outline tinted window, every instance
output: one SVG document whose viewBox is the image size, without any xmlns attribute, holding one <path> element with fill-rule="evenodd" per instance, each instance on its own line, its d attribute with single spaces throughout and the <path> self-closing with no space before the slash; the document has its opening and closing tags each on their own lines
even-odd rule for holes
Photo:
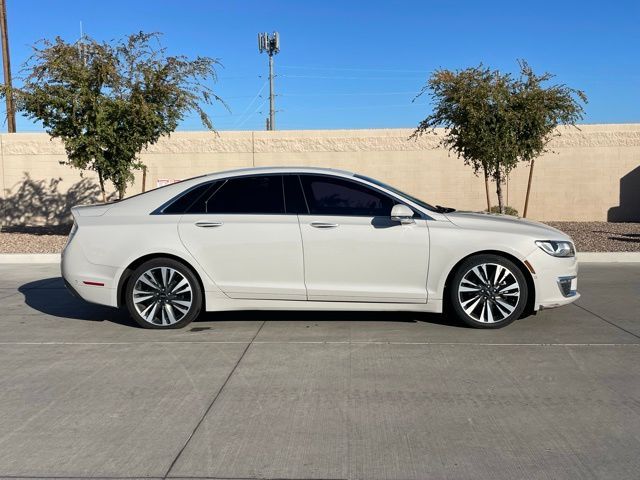
<svg viewBox="0 0 640 480">
<path fill-rule="evenodd" d="M 388 216 L 395 202 L 389 197 L 366 186 L 350 181 L 328 176 L 303 175 L 302 180 L 304 191 L 311 214 L 325 215 L 374 216 Z"/>
<path fill-rule="evenodd" d="M 199 197 L 189 208 L 186 213 L 194 214 L 198 214 L 207 213 L 207 200 L 226 182 L 223 180 L 217 180 L 219 181 L 212 182 L 208 184 L 208 188 L 205 190 L 204 194 Z"/>
<path fill-rule="evenodd" d="M 305 214 L 309 213 L 307 208 L 300 181 L 298 175 L 283 175 L 285 202 L 286 212 L 292 214 Z"/>
<path fill-rule="evenodd" d="M 253 177 L 242 177 L 229 179 L 206 200 L 206 213 L 258 214 L 285 214 L 282 176 L 255 176 Z"/>
<path fill-rule="evenodd" d="M 186 191 L 175 199 L 175 200 L 162 210 L 162 213 L 169 214 L 182 214 L 188 211 L 205 192 L 209 190 L 211 183 L 204 183 Z"/>
<path fill-rule="evenodd" d="M 406 198 L 419 205 L 425 208 L 433 211 L 437 211 L 437 208 L 413 196 L 403 192 L 393 187 L 373 178 L 357 174 L 353 176 L 365 180 L 382 187 L 401 196 Z"/>
</svg>

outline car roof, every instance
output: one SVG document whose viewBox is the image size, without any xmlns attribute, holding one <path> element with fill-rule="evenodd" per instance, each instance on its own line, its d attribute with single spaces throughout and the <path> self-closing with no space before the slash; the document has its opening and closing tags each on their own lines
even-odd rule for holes
<svg viewBox="0 0 640 480">
<path fill-rule="evenodd" d="M 113 204 L 114 208 L 118 209 L 119 206 L 126 204 L 127 208 L 132 209 L 134 204 L 141 205 L 144 209 L 147 205 L 162 203 L 180 193 L 186 189 L 207 181 L 256 174 L 273 174 L 294 173 L 326 174 L 345 177 L 352 177 L 356 174 L 352 172 L 336 169 L 313 167 L 251 167 L 210 173 L 189 178 L 153 189 L 149 190 L 145 193 L 140 193 L 124 199 Z"/>
<path fill-rule="evenodd" d="M 292 166 L 273 166 L 269 167 L 250 167 L 217 172 L 204 175 L 203 177 L 216 177 L 237 176 L 247 174 L 266 174 L 271 173 L 275 174 L 280 173 L 320 173 L 344 176 L 355 176 L 354 172 L 339 169 L 303 166 L 298 167 Z"/>
</svg>

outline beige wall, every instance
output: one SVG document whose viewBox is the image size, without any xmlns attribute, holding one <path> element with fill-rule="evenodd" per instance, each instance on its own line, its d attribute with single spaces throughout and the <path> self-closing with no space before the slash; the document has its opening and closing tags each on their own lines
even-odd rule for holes
<svg viewBox="0 0 640 480">
<path fill-rule="evenodd" d="M 159 179 L 181 179 L 205 173 L 241 167 L 281 165 L 299 165 L 341 168 L 373 176 L 433 203 L 474 210 L 486 208 L 483 179 L 475 176 L 463 162 L 438 146 L 439 136 L 426 136 L 416 141 L 408 139 L 411 129 L 373 130 L 222 132 L 218 135 L 207 132 L 180 132 L 163 139 L 142 154 L 142 159 L 148 167 L 147 189 L 155 187 Z M 529 217 L 541 220 L 606 220 L 611 213 L 621 219 L 640 221 L 640 124 L 584 125 L 579 129 L 562 128 L 550 146 L 554 153 L 547 153 L 536 161 Z M 32 180 L 48 183 L 52 179 L 61 178 L 58 188 L 62 195 L 82 178 L 78 171 L 58 163 L 65 158 L 63 145 L 44 134 L 2 134 L 0 138 L 0 179 L 5 207 L 15 205 L 15 195 L 28 173 Z M 520 167 L 512 173 L 508 186 L 508 203 L 522 213 L 528 170 Z M 141 191 L 141 173 L 127 193 L 132 194 Z M 20 201 L 28 213 L 30 199 Z M 65 200 L 71 203 L 78 195 L 77 187 L 72 197 Z M 620 204 L 621 194 L 624 208 L 610 211 Z M 4 211 L 3 218 L 11 217 L 11 212 Z M 495 189 L 492 184 L 492 196 L 495 204 Z M 84 177 L 95 178 L 88 172 Z"/>
</svg>

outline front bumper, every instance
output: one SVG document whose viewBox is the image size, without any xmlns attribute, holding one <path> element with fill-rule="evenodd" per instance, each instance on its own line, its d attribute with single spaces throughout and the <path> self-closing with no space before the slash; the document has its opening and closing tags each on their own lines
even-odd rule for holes
<svg viewBox="0 0 640 480">
<path fill-rule="evenodd" d="M 534 307 L 537 310 L 562 306 L 573 302 L 580 298 L 577 288 L 578 263 L 576 257 L 566 258 L 559 258 L 549 255 L 540 249 L 538 249 L 529 255 L 526 259 L 535 271 L 534 278 L 536 289 L 536 295 Z"/>
</svg>

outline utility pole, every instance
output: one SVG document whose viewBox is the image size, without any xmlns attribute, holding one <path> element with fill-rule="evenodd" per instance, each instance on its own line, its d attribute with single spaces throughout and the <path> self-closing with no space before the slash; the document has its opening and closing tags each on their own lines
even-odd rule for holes
<svg viewBox="0 0 640 480">
<path fill-rule="evenodd" d="M 258 33 L 258 45 L 260 53 L 266 52 L 269 56 L 269 77 L 270 97 L 269 101 L 270 107 L 269 117 L 267 121 L 267 130 L 275 130 L 275 102 L 274 79 L 274 61 L 273 56 L 280 52 L 279 36 L 278 32 L 273 32 L 271 35 L 267 33 Z"/>
<path fill-rule="evenodd" d="M 7 90 L 5 91 L 6 105 L 7 123 L 8 133 L 15 133 L 16 131 L 15 112 L 13 106 L 13 100 L 11 88 L 12 86 L 11 77 L 10 58 L 7 27 L 6 0 L 0 0 L 0 24 L 2 47 L 3 70 L 4 76 L 4 83 Z"/>
</svg>

